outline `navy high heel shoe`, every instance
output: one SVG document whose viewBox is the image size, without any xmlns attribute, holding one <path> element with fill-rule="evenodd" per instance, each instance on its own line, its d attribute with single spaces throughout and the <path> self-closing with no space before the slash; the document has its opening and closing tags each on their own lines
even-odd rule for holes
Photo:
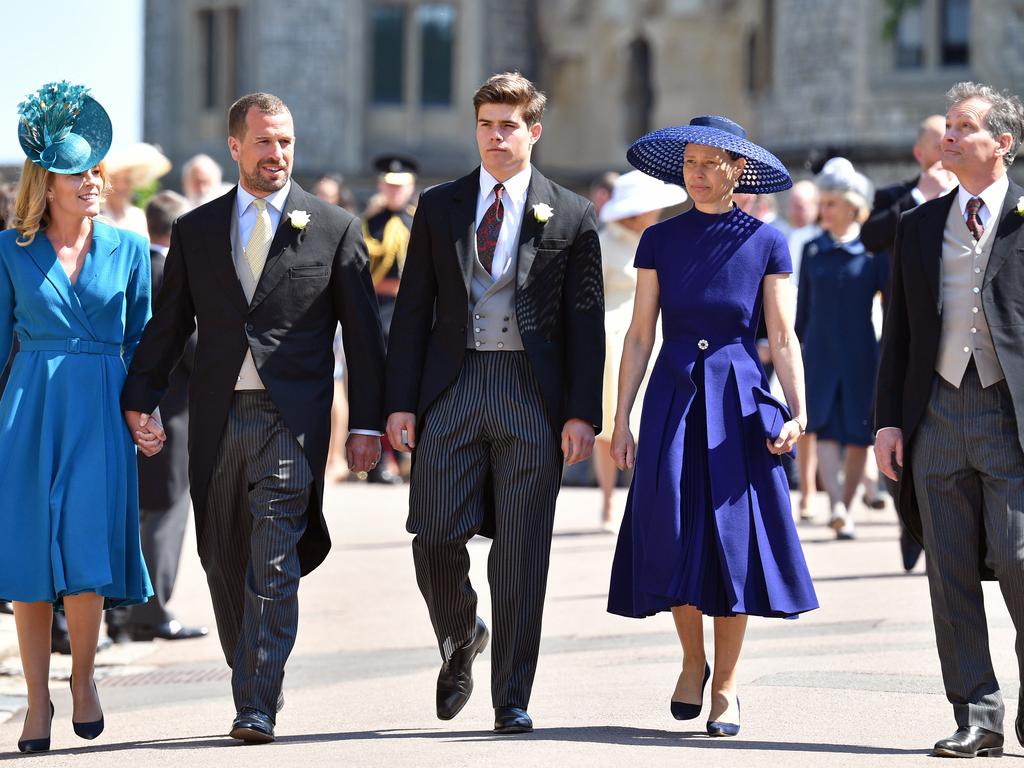
<svg viewBox="0 0 1024 768">
<path fill-rule="evenodd" d="M 740 724 L 736 723 L 729 723 L 715 720 L 707 722 L 707 732 L 709 736 L 720 736 L 725 737 L 736 736 L 740 730 Z M 740 715 L 740 702 L 738 696 L 736 701 L 737 707 L 737 715 Z"/>
<path fill-rule="evenodd" d="M 50 736 L 43 738 L 18 740 L 18 750 L 23 753 L 35 753 L 49 751 L 51 742 Z M 50 720 L 52 729 L 52 722 L 54 715 L 54 706 L 51 700 L 50 704 L 51 716 Z M 28 714 L 26 712 L 26 720 Z"/>
<path fill-rule="evenodd" d="M 705 687 L 710 677 L 711 673 L 710 666 L 706 662 L 704 676 L 701 689 L 701 703 L 696 704 L 674 701 L 670 701 L 670 708 L 672 716 L 677 720 L 691 720 L 696 718 L 700 715 Z"/>
<path fill-rule="evenodd" d="M 72 723 L 75 734 L 81 738 L 88 740 L 92 740 L 98 737 L 104 731 L 104 718 L 101 716 L 99 720 L 81 723 L 74 721 L 72 716 Z M 73 677 L 69 677 L 69 685 L 73 693 Z M 95 681 L 93 681 L 94 690 L 96 688 Z"/>
</svg>

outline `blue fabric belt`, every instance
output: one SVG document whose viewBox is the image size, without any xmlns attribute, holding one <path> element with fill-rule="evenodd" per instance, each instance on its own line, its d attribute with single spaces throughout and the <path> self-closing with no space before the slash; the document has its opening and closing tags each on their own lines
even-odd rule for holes
<svg viewBox="0 0 1024 768">
<path fill-rule="evenodd" d="M 37 351 L 60 352 L 71 354 L 83 354 L 121 356 L 122 348 L 120 344 L 115 344 L 100 342 L 77 338 L 61 339 L 19 340 L 20 351 Z"/>
</svg>

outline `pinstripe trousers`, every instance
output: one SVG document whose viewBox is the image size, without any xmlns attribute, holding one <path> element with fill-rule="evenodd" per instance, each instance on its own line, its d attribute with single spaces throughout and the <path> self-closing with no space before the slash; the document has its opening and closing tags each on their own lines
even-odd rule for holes
<svg viewBox="0 0 1024 768">
<path fill-rule="evenodd" d="M 488 507 L 493 506 L 496 529 L 488 560 L 488 578 L 492 600 L 492 705 L 527 708 L 537 665 L 555 505 L 561 477 L 562 460 L 558 441 L 547 418 L 540 390 L 524 352 L 467 352 L 458 380 L 430 407 L 422 423 L 411 479 L 408 531 L 416 535 L 412 546 L 417 577 L 444 661 L 473 638 L 478 599 L 469 579 L 467 541 L 479 531 Z"/>
<path fill-rule="evenodd" d="M 983 389 L 976 368 L 971 364 L 958 389 L 936 375 L 926 414 L 915 436 L 912 451 L 912 474 L 922 520 L 934 625 L 945 690 L 959 727 L 974 725 L 1003 733 L 1004 702 L 992 667 L 978 558 L 984 536 L 986 564 L 994 571 L 1017 634 L 1016 647 L 1020 676 L 1024 676 L 1024 463 L 1011 396 L 1005 380 Z"/>
<path fill-rule="evenodd" d="M 236 710 L 250 706 L 275 719 L 277 699 L 283 682 L 284 667 L 295 641 L 298 618 L 298 589 L 301 572 L 296 547 L 307 525 L 307 507 L 314 479 L 304 453 L 266 391 L 235 392 L 210 484 L 207 508 L 197 534 L 199 554 L 207 575 L 222 649 L 232 671 L 232 687 Z"/>
</svg>

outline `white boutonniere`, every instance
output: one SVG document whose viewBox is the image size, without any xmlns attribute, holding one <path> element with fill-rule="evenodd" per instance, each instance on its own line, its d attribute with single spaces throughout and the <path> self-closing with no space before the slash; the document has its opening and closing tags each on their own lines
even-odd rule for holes
<svg viewBox="0 0 1024 768">
<path fill-rule="evenodd" d="M 1018 199 L 1016 206 L 1015 211 L 1019 216 L 1024 217 L 1024 195 Z"/>
<path fill-rule="evenodd" d="M 533 206 L 533 216 L 538 223 L 545 224 L 554 214 L 553 210 L 547 203 L 540 203 Z"/>
<path fill-rule="evenodd" d="M 311 219 L 311 217 L 309 213 L 303 210 L 293 210 L 288 215 L 291 226 L 298 230 L 302 230 L 307 226 Z"/>
</svg>

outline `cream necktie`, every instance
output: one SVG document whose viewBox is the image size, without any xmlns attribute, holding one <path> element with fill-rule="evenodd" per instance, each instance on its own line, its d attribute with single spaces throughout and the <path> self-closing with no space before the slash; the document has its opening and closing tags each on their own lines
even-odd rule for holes
<svg viewBox="0 0 1024 768">
<path fill-rule="evenodd" d="M 272 238 L 272 227 L 266 201 L 262 199 L 255 199 L 252 204 L 257 208 L 257 218 L 244 252 L 245 257 L 255 280 L 258 282 L 265 264 Z"/>
</svg>

